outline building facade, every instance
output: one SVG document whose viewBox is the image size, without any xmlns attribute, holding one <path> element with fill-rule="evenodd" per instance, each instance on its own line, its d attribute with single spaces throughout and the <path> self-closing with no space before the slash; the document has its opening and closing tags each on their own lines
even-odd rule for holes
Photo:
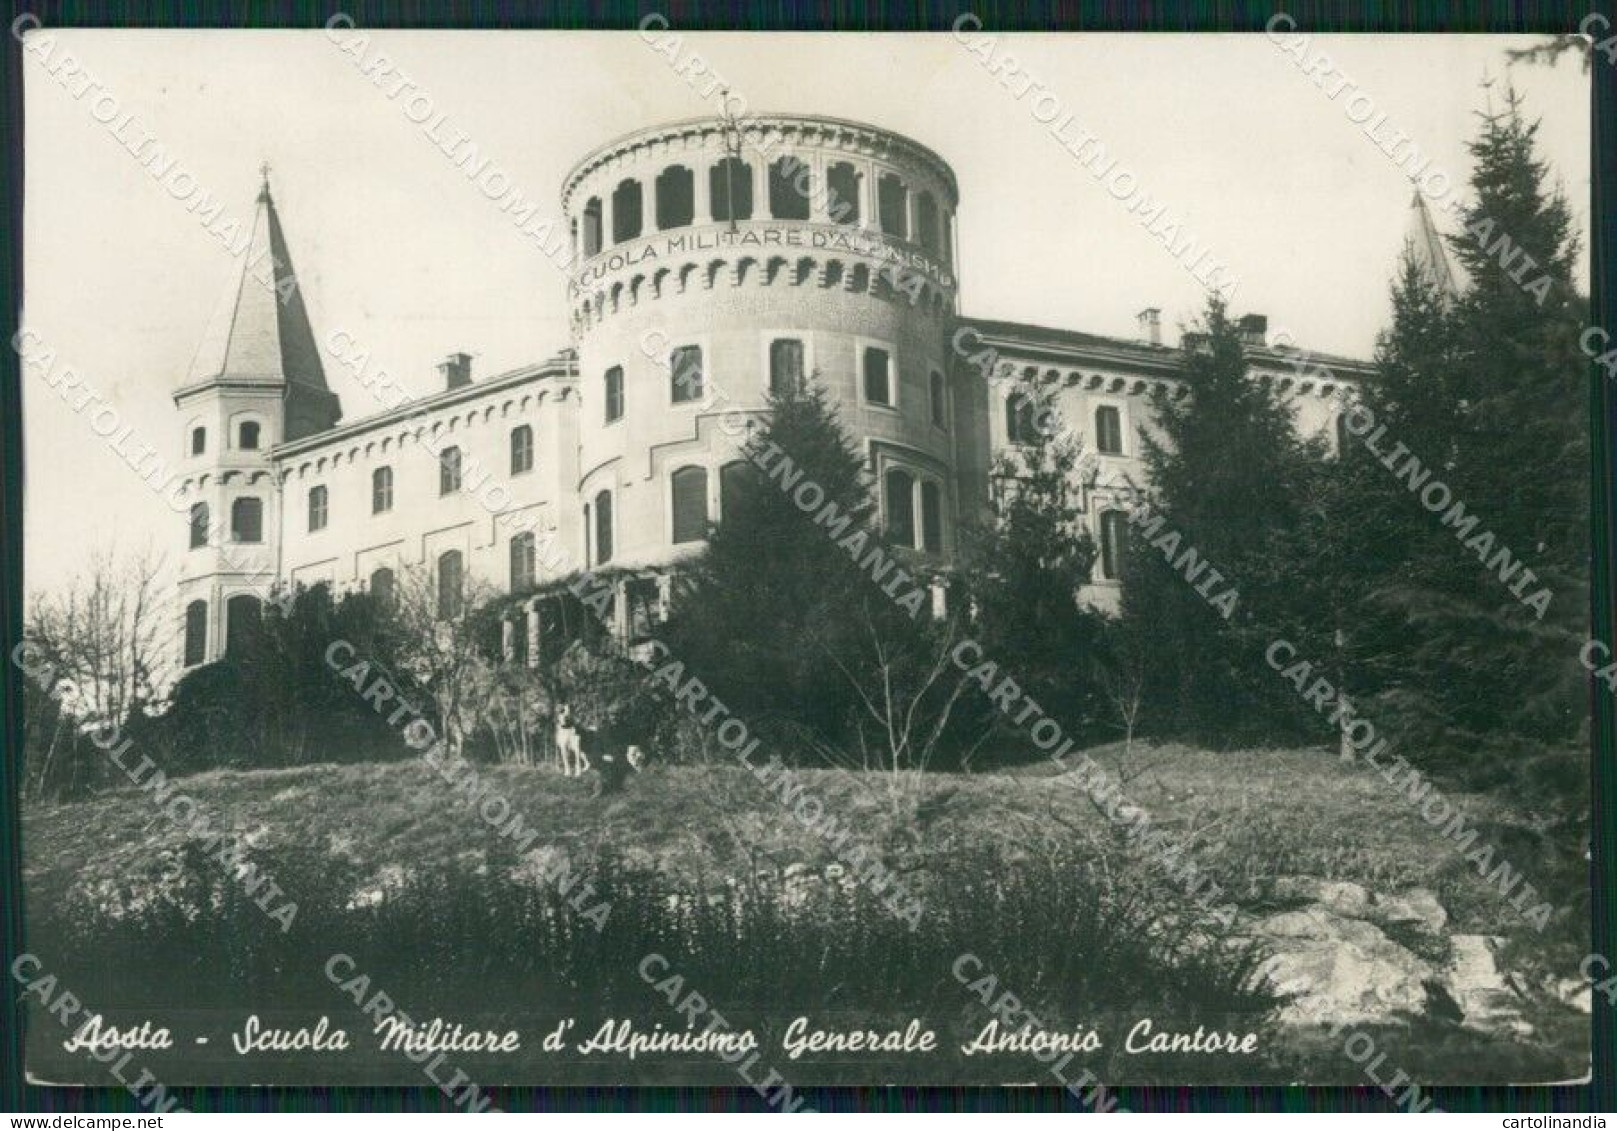
<svg viewBox="0 0 1617 1131">
<path fill-rule="evenodd" d="M 1124 508 L 1146 484 L 1139 440 L 1154 389 L 1182 390 L 1183 347 L 1163 343 L 1157 310 L 1142 311 L 1137 339 L 1108 338 L 1065 329 L 972 319 L 957 308 L 958 189 L 952 169 L 937 153 L 893 132 L 841 119 L 787 115 L 750 118 L 742 129 L 720 120 L 691 121 L 634 132 L 585 156 L 566 177 L 560 197 L 574 252 L 566 296 L 575 342 L 549 360 L 479 380 L 464 353 L 445 360 L 435 394 L 345 423 L 330 390 L 268 185 L 260 192 L 252 245 L 188 375 L 175 393 L 190 517 L 179 607 L 185 666 L 216 660 L 255 622 L 269 586 L 391 587 L 409 570 L 431 578 L 448 605 L 469 579 L 517 593 L 579 570 L 610 570 L 617 579 L 616 618 L 624 632 L 666 600 L 668 571 L 702 548 L 710 524 L 722 522 L 727 485 L 773 388 L 818 379 L 867 462 L 883 528 L 915 557 L 915 573 L 947 574 L 963 524 L 988 506 L 995 458 L 1022 445 L 1048 405 L 1084 444 L 1078 495 L 1101 551 L 1086 601 L 1114 605 Z M 1253 375 L 1272 379 L 1296 407 L 1299 428 L 1331 436 L 1366 363 L 1273 346 L 1261 315 L 1240 320 Z M 506 636 L 523 655 L 544 627 L 537 601 Z"/>
</svg>

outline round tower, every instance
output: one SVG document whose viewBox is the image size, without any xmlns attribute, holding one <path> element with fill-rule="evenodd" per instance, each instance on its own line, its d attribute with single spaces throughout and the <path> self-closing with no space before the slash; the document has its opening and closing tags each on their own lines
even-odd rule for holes
<svg viewBox="0 0 1617 1131">
<path fill-rule="evenodd" d="M 955 546 L 954 408 L 947 331 L 955 312 L 954 242 L 958 191 L 953 171 L 934 152 L 900 135 L 856 122 L 811 116 L 763 115 L 737 123 L 710 118 L 633 132 L 584 157 L 567 176 L 561 193 L 576 256 L 568 301 L 578 345 L 581 392 L 579 495 L 586 528 L 584 559 L 589 565 L 657 566 L 699 550 L 707 523 L 722 520 L 726 468 L 735 465 L 746 432 L 735 424 L 763 412 L 771 388 L 818 374 L 853 438 L 868 457 L 889 534 L 942 565 Z"/>
</svg>

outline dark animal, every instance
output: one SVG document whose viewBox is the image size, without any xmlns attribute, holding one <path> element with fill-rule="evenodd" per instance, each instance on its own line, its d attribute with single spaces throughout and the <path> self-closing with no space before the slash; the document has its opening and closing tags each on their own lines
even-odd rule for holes
<svg viewBox="0 0 1617 1131">
<path fill-rule="evenodd" d="M 579 738 L 586 766 L 593 766 L 597 773 L 597 781 L 593 796 L 597 797 L 622 791 L 629 774 L 639 771 L 645 760 L 641 747 L 634 740 L 636 736 L 629 728 L 621 724 L 611 724 L 597 728 L 578 727 Z"/>
</svg>

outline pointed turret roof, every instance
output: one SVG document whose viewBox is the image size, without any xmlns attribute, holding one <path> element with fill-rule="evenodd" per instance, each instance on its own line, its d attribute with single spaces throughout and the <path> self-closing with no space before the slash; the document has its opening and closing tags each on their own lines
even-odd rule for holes
<svg viewBox="0 0 1617 1131">
<path fill-rule="evenodd" d="M 1416 189 L 1410 207 L 1409 227 L 1406 236 L 1406 245 L 1417 266 L 1432 284 L 1451 297 L 1458 295 L 1457 279 L 1449 261 L 1443 239 L 1435 225 L 1422 195 Z"/>
<path fill-rule="evenodd" d="M 314 400 L 334 399 L 326 382 L 321 357 L 268 183 L 267 166 L 258 197 L 251 235 L 238 273 L 232 280 L 212 318 L 181 388 L 185 389 L 218 381 L 285 384 L 288 393 L 316 394 Z"/>
</svg>

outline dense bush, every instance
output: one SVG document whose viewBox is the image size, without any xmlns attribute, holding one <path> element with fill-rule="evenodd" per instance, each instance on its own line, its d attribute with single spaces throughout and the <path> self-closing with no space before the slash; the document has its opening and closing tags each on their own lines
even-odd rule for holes
<svg viewBox="0 0 1617 1131">
<path fill-rule="evenodd" d="M 401 757 L 409 752 L 398 731 L 327 663 L 327 649 L 338 640 L 353 645 L 350 662 L 370 661 L 369 678 L 383 677 L 399 686 L 401 694 L 425 710 L 427 701 L 396 660 L 395 636 L 388 614 L 368 593 L 354 593 L 335 601 L 325 585 L 299 591 L 284 611 L 268 602 L 257 632 L 234 655 L 191 671 L 176 684 L 165 713 L 131 721 L 130 736 L 170 773 L 211 769 L 298 765 L 318 761 L 348 762 Z"/>
</svg>

